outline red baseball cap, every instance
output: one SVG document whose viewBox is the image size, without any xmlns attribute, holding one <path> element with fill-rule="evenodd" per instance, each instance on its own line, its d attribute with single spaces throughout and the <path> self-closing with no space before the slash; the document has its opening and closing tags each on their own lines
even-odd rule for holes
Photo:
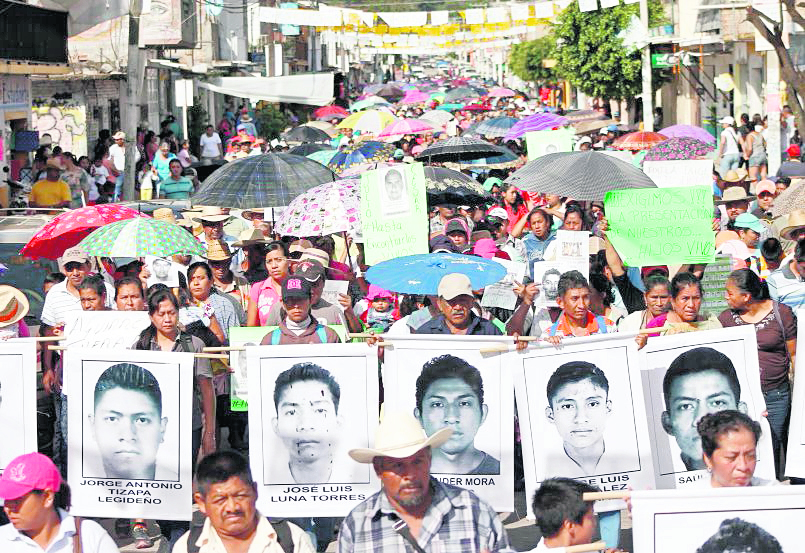
<svg viewBox="0 0 805 553">
<path fill-rule="evenodd" d="M 34 490 L 50 490 L 57 492 L 61 485 L 61 477 L 59 472 L 52 460 L 46 456 L 39 453 L 29 453 L 17 457 L 8 464 L 0 478 L 0 497 L 4 500 L 12 500 L 17 499 Z"/>
<path fill-rule="evenodd" d="M 789 157 L 798 157 L 801 155 L 801 151 L 800 146 L 796 144 L 791 144 L 786 151 Z"/>
</svg>

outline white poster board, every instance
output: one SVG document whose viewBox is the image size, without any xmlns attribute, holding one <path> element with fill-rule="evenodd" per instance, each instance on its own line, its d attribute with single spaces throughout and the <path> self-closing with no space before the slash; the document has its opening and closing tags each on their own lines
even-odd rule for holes
<svg viewBox="0 0 805 553">
<path fill-rule="evenodd" d="M 32 340 L 21 339 L 0 341 L 0 440 L 3 444 L 0 448 L 0 474 L 11 460 L 22 454 L 37 451 L 37 397 L 36 378 L 37 366 L 36 343 Z"/>
<path fill-rule="evenodd" d="M 168 258 L 150 256 L 146 256 L 144 260 L 145 264 L 150 275 L 147 279 L 146 283 L 149 288 L 155 284 L 163 284 L 170 288 L 179 287 L 180 283 L 179 276 L 180 273 L 186 277 L 186 273 L 187 267 Z"/>
<path fill-rule="evenodd" d="M 567 339 L 561 348 L 551 346 L 531 347 L 523 353 L 509 352 L 503 362 L 513 367 L 519 424 L 522 442 L 526 489 L 526 497 L 530 498 L 544 479 L 554 477 L 576 478 L 605 491 L 654 488 L 654 477 L 649 432 L 644 410 L 644 400 L 636 345 L 633 337 L 618 337 L 614 334 L 612 339 L 593 342 L 581 339 Z M 528 500 L 529 517 L 534 517 Z"/>
<path fill-rule="evenodd" d="M 481 303 L 482 307 L 497 307 L 510 310 L 515 308 L 517 300 L 517 296 L 514 290 L 515 285 L 522 284 L 526 271 L 527 266 L 526 263 L 520 263 L 504 259 L 497 258 L 493 258 L 494 261 L 502 265 L 506 268 L 507 272 L 506 276 L 498 282 L 485 287 Z"/>
<path fill-rule="evenodd" d="M 557 307 L 558 283 L 559 279 L 563 273 L 573 270 L 579 271 L 585 278 L 589 278 L 590 233 L 586 231 L 574 231 L 558 230 L 553 245 L 553 260 L 534 262 L 532 269 L 532 279 L 539 289 L 539 294 L 533 299 L 536 307 Z"/>
<path fill-rule="evenodd" d="M 761 424 L 762 435 L 757 447 L 758 459 L 755 476 L 769 480 L 774 480 L 774 466 L 769 425 L 762 413 L 766 408 L 760 385 L 756 335 L 753 324 L 743 326 L 649 338 L 647 344 L 640 352 L 647 415 L 652 436 L 652 455 L 654 460 L 658 489 L 683 488 L 699 485 L 698 480 L 708 477 L 702 458 L 701 441 L 695 425 L 705 413 L 737 408 Z"/>
<path fill-rule="evenodd" d="M 458 341 L 447 338 L 443 341 L 406 340 L 396 342 L 385 350 L 384 397 L 386 409 L 413 413 L 418 418 L 429 435 L 450 424 L 455 429 L 454 436 L 432 454 L 431 474 L 441 481 L 469 489 L 500 512 L 512 511 L 514 504 L 514 426 L 513 390 L 510 369 L 500 354 L 482 355 L 478 349 L 485 345 L 480 336 L 477 342 Z"/>
<path fill-rule="evenodd" d="M 339 298 L 339 294 L 347 294 L 349 283 L 348 281 L 336 280 L 326 280 L 321 298 L 333 305 L 340 307 Z"/>
<path fill-rule="evenodd" d="M 110 518 L 143 518 L 190 520 L 192 500 L 192 414 L 194 374 L 194 354 L 155 351 L 92 349 L 71 349 L 67 358 L 67 368 L 72 374 L 69 384 L 68 425 L 68 480 L 72 493 L 72 515 Z"/>
<path fill-rule="evenodd" d="M 680 491 L 676 490 L 632 491 L 633 550 L 643 553 L 745 552 L 764 553 L 801 552 L 802 542 L 800 526 L 805 515 L 805 491 L 799 486 L 762 486 L 754 487 L 710 488 Z"/>
<path fill-rule="evenodd" d="M 359 503 L 379 490 L 379 483 L 372 465 L 358 463 L 347 456 L 350 449 L 372 447 L 379 416 L 378 395 L 379 386 L 376 349 L 362 344 L 314 344 L 308 345 L 247 346 L 249 393 L 249 423 L 250 465 L 259 491 L 257 505 L 262 515 L 287 517 L 344 516 Z"/>
<path fill-rule="evenodd" d="M 652 179 L 659 188 L 705 186 L 712 187 L 713 181 L 713 160 L 670 160 L 668 161 L 643 161 L 643 172 Z"/>
</svg>

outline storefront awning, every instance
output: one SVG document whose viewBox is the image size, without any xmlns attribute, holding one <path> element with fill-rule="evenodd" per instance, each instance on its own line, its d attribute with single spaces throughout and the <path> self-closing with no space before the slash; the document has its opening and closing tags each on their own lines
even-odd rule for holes
<svg viewBox="0 0 805 553">
<path fill-rule="evenodd" d="M 213 78 L 206 82 L 201 82 L 198 86 L 215 92 L 257 101 L 292 103 L 319 106 L 328 105 L 333 99 L 333 73 L 314 73 L 275 77 L 225 77 Z"/>
</svg>

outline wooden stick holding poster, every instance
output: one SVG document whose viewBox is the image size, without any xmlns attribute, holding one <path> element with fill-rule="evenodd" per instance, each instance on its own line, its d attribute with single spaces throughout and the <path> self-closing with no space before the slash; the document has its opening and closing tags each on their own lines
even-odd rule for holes
<svg viewBox="0 0 805 553">
<path fill-rule="evenodd" d="M 714 210 L 712 190 L 704 187 L 679 188 L 614 190 L 606 193 L 605 208 L 608 224 L 607 236 L 626 264 L 632 266 L 698 263 L 709 263 L 713 261 L 715 249 L 715 241 L 712 229 Z"/>
<path fill-rule="evenodd" d="M 0 406 L 0 443 L 0 475 L 8 463 L 17 456 L 37 450 L 37 396 L 36 379 L 37 365 L 36 342 L 25 339 L 19 340 L 0 341 Z"/>
<path fill-rule="evenodd" d="M 385 260 L 403 256 L 428 253 L 428 223 L 426 197 L 426 182 L 422 162 L 411 164 L 398 164 L 391 167 L 366 172 L 361 175 L 361 213 L 365 256 L 367 265 L 373 265 Z"/>
</svg>

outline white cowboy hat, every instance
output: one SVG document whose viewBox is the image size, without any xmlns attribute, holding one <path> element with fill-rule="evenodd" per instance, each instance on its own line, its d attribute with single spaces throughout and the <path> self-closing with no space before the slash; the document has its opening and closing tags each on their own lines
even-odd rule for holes
<svg viewBox="0 0 805 553">
<path fill-rule="evenodd" d="M 23 292 L 11 286 L 5 285 L 0 285 L 0 328 L 9 326 L 21 320 L 29 311 L 29 303 L 27 298 Z"/>
<path fill-rule="evenodd" d="M 413 415 L 401 412 L 387 412 L 381 421 L 375 433 L 374 449 L 362 448 L 353 449 L 348 452 L 351 458 L 360 463 L 372 463 L 375 457 L 406 458 L 426 447 L 438 447 L 447 441 L 453 433 L 453 428 L 443 428 L 428 437 L 420 424 Z"/>
</svg>

